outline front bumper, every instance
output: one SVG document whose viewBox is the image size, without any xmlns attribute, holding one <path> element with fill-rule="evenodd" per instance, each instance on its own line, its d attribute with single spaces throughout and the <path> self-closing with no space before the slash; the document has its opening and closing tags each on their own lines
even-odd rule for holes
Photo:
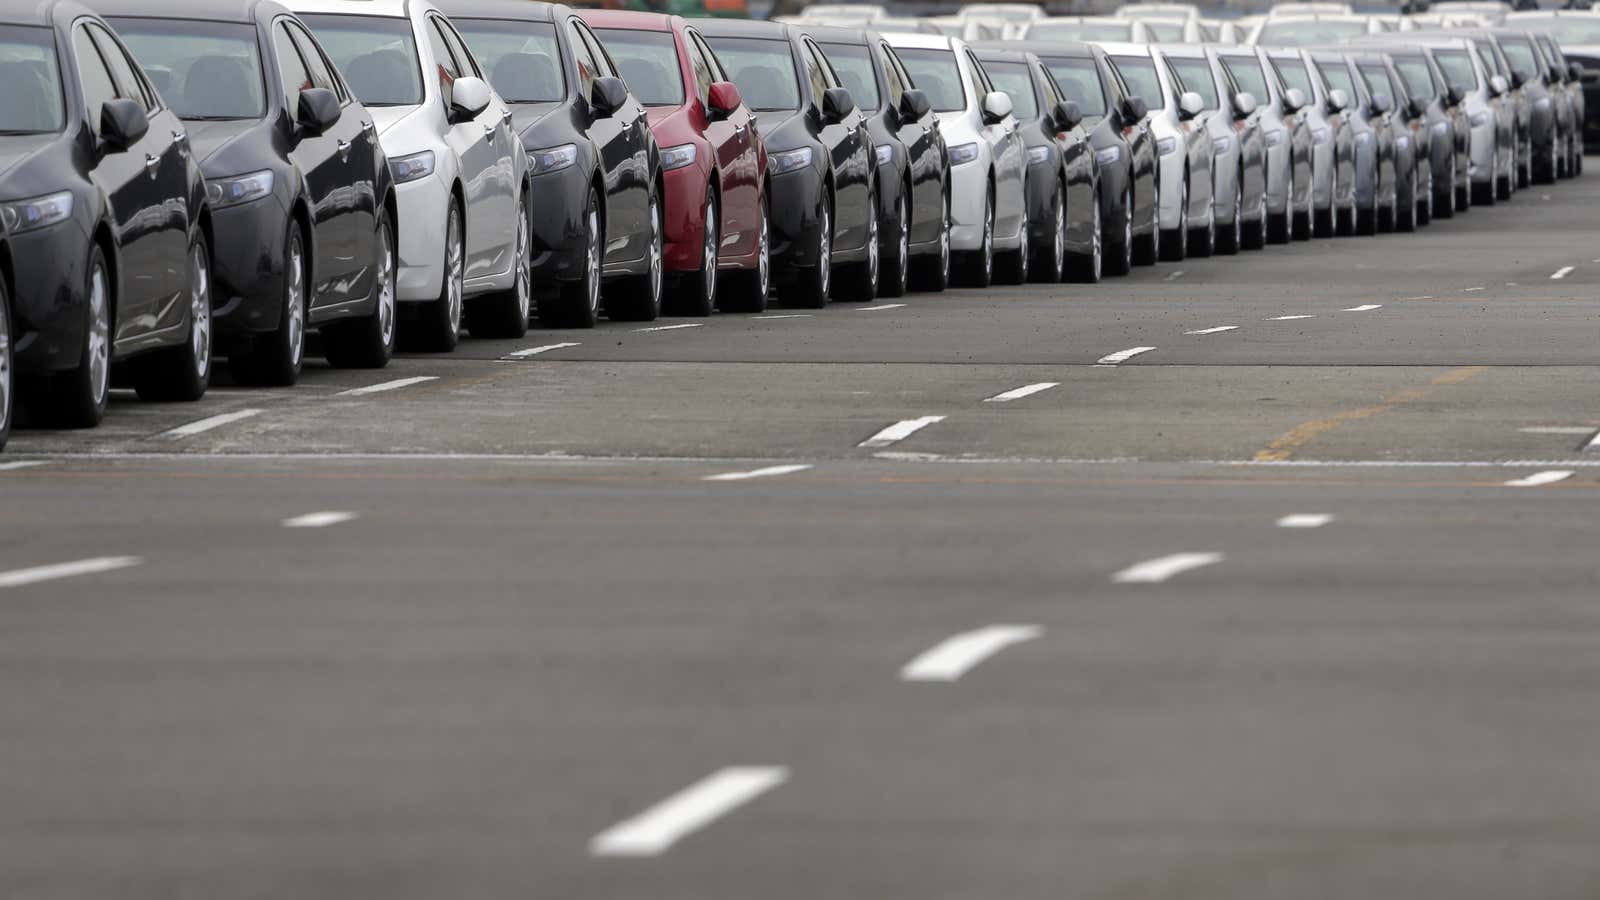
<svg viewBox="0 0 1600 900">
<path fill-rule="evenodd" d="M 1186 145 L 1180 142 L 1178 149 L 1172 153 L 1159 158 L 1158 165 L 1160 180 L 1160 205 L 1158 211 L 1159 228 L 1170 231 L 1178 229 L 1183 221 L 1183 207 L 1186 194 L 1183 183 L 1186 159 L 1185 155 Z"/>
<path fill-rule="evenodd" d="M 819 229 L 823 184 L 820 169 L 808 167 L 776 176 L 771 179 L 770 220 L 771 262 L 775 275 L 781 277 L 792 273 L 794 269 L 815 267 L 818 261 Z"/>
<path fill-rule="evenodd" d="M 13 308 L 16 316 L 13 339 L 14 362 L 18 376 L 45 375 L 77 367 L 81 359 L 86 321 L 86 296 L 89 238 L 76 219 L 15 236 L 10 240 L 14 272 Z"/>
<path fill-rule="evenodd" d="M 1492 118 L 1488 122 L 1471 128 L 1470 137 L 1470 155 L 1469 178 L 1473 183 L 1492 183 L 1495 177 L 1495 159 L 1498 137 L 1496 125 Z"/>
<path fill-rule="evenodd" d="M 446 183 L 435 175 L 398 185 L 396 191 L 399 225 L 397 231 L 399 263 L 397 271 L 397 300 L 403 302 L 426 302 L 438 299 L 443 284 L 445 231 L 451 195 Z"/>
<path fill-rule="evenodd" d="M 530 216 L 531 285 L 536 294 L 548 295 L 559 288 L 559 283 L 577 281 L 584 276 L 587 263 L 587 237 L 584 219 L 590 183 L 583 168 L 575 166 L 566 169 L 534 176 L 531 180 L 531 196 L 535 198 Z M 670 181 L 666 206 L 669 216 L 672 209 Z"/>
<path fill-rule="evenodd" d="M 220 344 L 225 346 L 230 340 L 277 329 L 281 316 L 286 267 L 285 241 L 289 225 L 289 212 L 274 194 L 241 205 L 213 211 L 212 218 L 215 242 L 212 252 L 213 323 Z M 302 247 L 307 259 L 314 259 L 314 245 L 309 241 Z M 314 268 L 313 277 L 306 285 L 308 292 L 314 283 Z"/>
<path fill-rule="evenodd" d="M 664 259 L 667 272 L 698 272 L 704 266 L 704 229 L 703 214 L 708 186 L 707 174 L 696 165 L 688 165 L 662 173 L 665 188 Z"/>
<path fill-rule="evenodd" d="M 988 197 L 988 161 L 984 154 L 977 159 L 951 168 L 951 244 L 954 251 L 968 251 L 981 249 Z"/>
<path fill-rule="evenodd" d="M 1272 214 L 1282 214 L 1287 210 L 1292 190 L 1292 180 L 1290 176 L 1290 159 L 1292 152 L 1292 141 L 1285 127 L 1283 136 L 1277 145 L 1265 148 L 1267 177 L 1266 192 L 1267 210 Z"/>
</svg>

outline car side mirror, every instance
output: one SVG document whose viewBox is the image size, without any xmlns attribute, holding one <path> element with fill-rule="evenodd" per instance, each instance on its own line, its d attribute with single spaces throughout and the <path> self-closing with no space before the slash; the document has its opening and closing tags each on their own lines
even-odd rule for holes
<svg viewBox="0 0 1600 900">
<path fill-rule="evenodd" d="M 720 119 L 725 118 L 737 110 L 743 104 L 741 92 L 733 82 L 720 81 L 712 84 L 709 89 L 708 96 L 708 104 L 709 110 L 713 117 Z"/>
<path fill-rule="evenodd" d="M 115 152 L 125 151 L 144 137 L 149 131 L 148 117 L 143 107 L 137 102 L 127 99 L 114 99 L 104 103 L 101 110 L 100 135 L 109 149 Z"/>
<path fill-rule="evenodd" d="M 900 105 L 900 109 L 904 116 L 912 120 L 920 120 L 931 111 L 931 103 L 924 92 L 919 89 L 908 89 L 903 92 Z"/>
<path fill-rule="evenodd" d="M 1511 73 L 1512 75 L 1511 84 L 1512 88 L 1520 88 L 1524 86 L 1528 79 L 1527 73 L 1521 69 L 1513 69 Z"/>
<path fill-rule="evenodd" d="M 1422 118 L 1426 113 L 1427 105 L 1427 101 L 1420 97 L 1413 97 L 1408 102 L 1407 110 L 1410 117 L 1415 118 Z"/>
<path fill-rule="evenodd" d="M 1340 89 L 1333 89 L 1328 96 L 1327 104 L 1330 112 L 1335 113 L 1341 112 L 1348 108 L 1349 104 L 1349 99 L 1347 94 Z"/>
<path fill-rule="evenodd" d="M 589 102 L 598 117 L 611 117 L 627 102 L 628 90 L 622 79 L 612 76 L 604 76 L 595 79 L 591 87 Z"/>
<path fill-rule="evenodd" d="M 452 118 L 456 121 L 470 120 L 482 113 L 488 106 L 492 98 L 492 92 L 487 82 L 475 77 L 463 76 L 455 80 L 451 86 L 450 101 Z"/>
<path fill-rule="evenodd" d="M 1297 88 L 1290 88 L 1285 92 L 1284 99 L 1284 108 L 1286 112 L 1293 113 L 1303 108 L 1306 104 L 1306 99 L 1304 93 Z"/>
<path fill-rule="evenodd" d="M 1448 89 L 1447 98 L 1450 106 L 1459 106 L 1464 100 L 1466 96 L 1466 91 L 1460 84 L 1454 84 Z"/>
<path fill-rule="evenodd" d="M 1254 113 L 1258 107 L 1257 101 L 1250 92 L 1239 92 L 1233 96 L 1235 119 L 1245 119 Z"/>
<path fill-rule="evenodd" d="M 340 122 L 342 111 L 338 97 L 331 90 L 324 88 L 308 88 L 300 92 L 297 105 L 296 123 L 302 130 L 311 135 L 321 135 Z"/>
<path fill-rule="evenodd" d="M 1197 92 L 1187 91 L 1180 96 L 1178 106 L 1180 119 L 1187 121 L 1199 116 L 1204 110 L 1204 100 Z"/>
<path fill-rule="evenodd" d="M 835 124 L 840 122 L 856 108 L 853 98 L 849 91 L 843 87 L 833 87 L 825 91 L 822 100 L 822 111 L 824 122 L 828 124 Z"/>
<path fill-rule="evenodd" d="M 1141 96 L 1131 95 L 1123 99 L 1121 112 L 1124 126 L 1131 126 L 1142 121 L 1148 113 L 1148 106 Z"/>
<path fill-rule="evenodd" d="M 998 91 L 992 91 L 985 95 L 982 105 L 982 115 L 984 124 L 988 125 L 997 124 L 1013 113 L 1013 103 L 1008 94 Z"/>
<path fill-rule="evenodd" d="M 1553 85 L 1560 83 L 1562 80 L 1562 75 L 1553 68 L 1547 71 L 1546 76 L 1546 84 Z"/>
<path fill-rule="evenodd" d="M 1390 112 L 1393 108 L 1393 104 L 1391 98 L 1385 93 L 1376 93 L 1372 95 L 1369 107 L 1372 115 L 1382 115 Z"/>
<path fill-rule="evenodd" d="M 1568 73 L 1571 81 L 1580 81 L 1585 70 L 1583 65 L 1577 62 L 1570 62 L 1568 65 Z"/>
<path fill-rule="evenodd" d="M 1083 118 L 1080 108 L 1075 101 L 1064 100 L 1057 103 L 1053 111 L 1055 122 L 1059 131 L 1069 131 L 1077 127 L 1081 122 Z"/>
<path fill-rule="evenodd" d="M 1504 95 L 1508 92 L 1509 88 L 1508 84 L 1504 76 L 1498 75 L 1493 75 L 1489 80 L 1490 89 L 1494 97 L 1500 97 Z"/>
</svg>

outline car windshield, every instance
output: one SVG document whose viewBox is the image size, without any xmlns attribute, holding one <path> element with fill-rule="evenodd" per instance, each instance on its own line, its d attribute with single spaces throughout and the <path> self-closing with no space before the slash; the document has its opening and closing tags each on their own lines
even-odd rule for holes
<svg viewBox="0 0 1600 900">
<path fill-rule="evenodd" d="M 64 127 L 64 103 L 52 31 L 43 27 L 0 25 L 0 83 L 6 86 L 0 93 L 0 134 L 32 134 L 57 132 Z"/>
<path fill-rule="evenodd" d="M 826 43 L 821 45 L 843 86 L 848 89 L 857 105 L 865 111 L 879 111 L 881 102 L 876 75 L 868 46 L 855 44 Z"/>
<path fill-rule="evenodd" d="M 1395 67 L 1400 74 L 1408 94 L 1412 96 L 1434 99 L 1435 93 L 1430 70 L 1425 60 L 1419 57 L 1408 56 L 1395 58 Z"/>
<path fill-rule="evenodd" d="M 1202 99 L 1205 110 L 1216 110 L 1220 105 L 1214 79 L 1208 63 L 1205 59 L 1169 57 L 1169 61 L 1183 83 L 1184 88 L 1198 94 Z"/>
<path fill-rule="evenodd" d="M 1457 85 L 1469 90 L 1479 87 L 1476 73 L 1466 52 L 1462 50 L 1439 50 L 1434 53 L 1435 60 L 1444 72 L 1447 80 L 1452 86 Z"/>
<path fill-rule="evenodd" d="M 966 102 L 963 81 L 954 53 L 950 50 L 934 49 L 907 48 L 895 50 L 911 77 L 916 87 L 924 92 L 934 110 L 941 112 L 959 111 L 966 108 Z"/>
<path fill-rule="evenodd" d="M 1142 56 L 1120 56 L 1112 57 L 1117 69 L 1133 95 L 1140 97 L 1152 109 L 1165 106 L 1165 101 L 1159 78 L 1152 57 Z"/>
<path fill-rule="evenodd" d="M 265 115 L 265 89 L 255 27 L 249 24 L 169 19 L 116 17 L 109 19 L 161 95 L 180 118 L 194 120 L 256 119 Z"/>
<path fill-rule="evenodd" d="M 1076 103 L 1085 119 L 1096 119 L 1107 114 L 1103 89 L 1094 60 L 1080 57 L 1058 57 L 1044 60 L 1045 65 L 1067 99 Z"/>
<path fill-rule="evenodd" d="M 357 97 L 364 105 L 376 107 L 420 105 L 424 97 L 417 52 L 410 21 L 406 18 L 345 15 L 306 14 L 301 17 L 314 31 L 324 50 L 334 62 Z"/>
<path fill-rule="evenodd" d="M 778 39 L 720 37 L 707 40 L 751 109 L 759 111 L 774 110 L 797 110 L 800 106 L 800 95 L 792 52 L 786 40 Z"/>
<path fill-rule="evenodd" d="M 1525 39 L 1521 38 L 1501 37 L 1500 42 L 1501 47 L 1514 71 L 1520 70 L 1526 77 L 1532 77 L 1540 72 L 1541 68 L 1536 61 L 1531 43 Z"/>
<path fill-rule="evenodd" d="M 1151 37 L 1158 41 L 1182 42 L 1183 38 L 1184 25 L 1180 23 L 1166 22 L 1156 22 L 1147 19 L 1143 21 L 1145 27 Z"/>
<path fill-rule="evenodd" d="M 1548 33 L 1562 44 L 1593 44 L 1600 43 L 1600 16 L 1551 16 L 1532 18 L 1518 18 L 1513 23 L 1516 27 L 1540 30 Z"/>
<path fill-rule="evenodd" d="M 1133 22 L 1065 23 L 1042 22 L 1032 25 L 1027 32 L 1027 38 L 1031 40 L 1054 41 L 1126 41 L 1132 38 Z"/>
<path fill-rule="evenodd" d="M 473 19 L 453 19 L 454 23 L 495 90 L 506 101 L 512 103 L 558 102 L 566 97 L 566 87 L 553 25 L 541 22 Z"/>
<path fill-rule="evenodd" d="M 1365 34 L 1365 24 L 1358 22 L 1306 20 L 1270 20 L 1263 25 L 1255 43 L 1270 46 L 1296 46 L 1318 44 L 1339 44 Z"/>
<path fill-rule="evenodd" d="M 996 89 L 1005 93 L 1011 98 L 1014 110 L 1013 114 L 1019 121 L 1035 119 L 1039 114 L 1030 73 L 1026 64 L 1015 62 L 985 62 L 984 67 Z"/>
<path fill-rule="evenodd" d="M 1320 68 L 1331 90 L 1340 90 L 1344 92 L 1349 102 L 1354 103 L 1359 96 L 1355 88 L 1347 66 L 1342 61 L 1321 64 Z"/>
<path fill-rule="evenodd" d="M 1283 80 L 1292 89 L 1299 89 L 1308 100 L 1314 96 L 1312 84 L 1304 62 L 1297 58 L 1294 59 L 1274 59 L 1274 64 Z"/>
<path fill-rule="evenodd" d="M 1221 61 L 1241 90 L 1249 93 L 1260 103 L 1266 103 L 1270 98 L 1269 89 L 1258 59 L 1254 57 L 1222 57 Z"/>
<path fill-rule="evenodd" d="M 645 106 L 676 106 L 684 103 L 685 89 L 675 36 L 669 32 L 610 29 L 597 29 L 596 33 L 601 39 L 629 88 Z"/>
</svg>

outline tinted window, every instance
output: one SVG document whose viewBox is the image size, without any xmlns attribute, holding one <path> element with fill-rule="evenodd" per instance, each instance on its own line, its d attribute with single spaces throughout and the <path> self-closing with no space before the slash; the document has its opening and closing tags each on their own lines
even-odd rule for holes
<svg viewBox="0 0 1600 900">
<path fill-rule="evenodd" d="M 1355 88 L 1347 66 L 1342 63 L 1325 64 L 1320 67 L 1326 81 L 1331 89 L 1342 90 L 1351 102 L 1356 101 L 1360 95 Z"/>
<path fill-rule="evenodd" d="M 903 48 L 896 51 L 916 87 L 924 91 L 934 110 L 943 112 L 963 110 L 967 107 L 962 77 L 954 54 L 951 50 Z"/>
<path fill-rule="evenodd" d="M 1004 92 L 1011 98 L 1014 108 L 1014 116 L 1019 120 L 1033 119 L 1038 117 L 1038 106 L 1034 92 L 1031 76 L 1025 63 L 1005 62 L 995 62 L 987 65 L 986 69 L 997 90 Z"/>
<path fill-rule="evenodd" d="M 1094 60 L 1086 58 L 1053 58 L 1044 60 L 1047 68 L 1066 98 L 1076 103 L 1082 115 L 1087 119 L 1102 117 L 1107 113 L 1103 88 Z"/>
<path fill-rule="evenodd" d="M 302 59 L 307 66 L 313 83 L 316 87 L 329 90 L 345 99 L 343 90 L 338 78 L 334 74 L 330 65 L 309 33 L 298 26 L 291 23 L 288 27 L 295 46 L 299 49 Z"/>
<path fill-rule="evenodd" d="M 1388 70 L 1382 64 L 1370 63 L 1365 63 L 1357 65 L 1371 94 L 1383 93 L 1388 95 L 1391 101 L 1398 106 L 1407 99 L 1405 93 L 1399 90 L 1389 77 Z"/>
<path fill-rule="evenodd" d="M 110 73 L 88 33 L 82 27 L 74 31 L 74 48 L 90 120 L 98 134 L 100 123 L 100 111 L 104 104 L 117 97 L 117 91 Z"/>
<path fill-rule="evenodd" d="M 368 16 L 323 15 L 308 14 L 300 17 L 315 31 L 319 42 L 341 72 L 359 100 L 367 106 L 403 106 L 420 104 L 424 99 L 417 50 L 409 20 L 401 18 Z"/>
<path fill-rule="evenodd" d="M 1448 81 L 1453 85 L 1459 85 L 1467 89 L 1473 89 L 1479 86 L 1475 70 L 1466 52 L 1461 50 L 1438 50 L 1434 55 L 1436 61 L 1443 70 Z"/>
<path fill-rule="evenodd" d="M 1514 21 L 1515 27 L 1534 29 L 1546 32 L 1563 44 L 1600 44 L 1600 17 L 1592 16 L 1568 16 L 1552 17 L 1519 18 Z"/>
<path fill-rule="evenodd" d="M 1265 75 L 1257 58 L 1223 57 L 1221 62 L 1242 91 L 1250 93 L 1259 103 L 1267 103 L 1271 97 Z"/>
<path fill-rule="evenodd" d="M 568 23 L 568 39 L 571 46 L 578 71 L 580 95 L 586 98 L 592 96 L 593 79 L 600 76 L 597 62 L 594 58 L 592 52 L 579 33 L 575 24 L 569 18 Z"/>
<path fill-rule="evenodd" d="M 7 86 L 0 94 L 0 131 L 7 133 L 45 133 L 59 131 L 64 125 L 64 103 L 52 32 L 49 28 L 0 25 L 0 83 Z M 90 105 L 91 119 L 98 124 L 98 105 Z"/>
<path fill-rule="evenodd" d="M 1366 29 L 1364 23 L 1356 22 L 1306 20 L 1275 21 L 1268 20 L 1263 26 L 1255 43 L 1270 46 L 1300 46 L 1322 44 L 1339 44 L 1365 34 Z"/>
<path fill-rule="evenodd" d="M 703 102 L 708 99 L 710 86 L 715 80 L 710 64 L 703 53 L 691 42 L 688 47 L 689 58 L 696 85 L 696 94 Z"/>
<path fill-rule="evenodd" d="M 674 36 L 668 32 L 659 32 L 601 29 L 599 34 L 628 87 L 642 103 L 648 106 L 677 106 L 685 101 L 685 89 Z"/>
<path fill-rule="evenodd" d="M 711 46 L 752 110 L 797 110 L 800 104 L 798 84 L 789 44 L 784 40 L 744 38 L 716 38 L 710 40 Z"/>
<path fill-rule="evenodd" d="M 574 29 L 588 49 L 590 57 L 596 62 L 596 77 L 620 77 L 613 62 L 593 33 L 579 20 L 573 18 L 572 23 Z"/>
<path fill-rule="evenodd" d="M 1169 57 L 1169 61 L 1187 90 L 1199 94 L 1206 110 L 1215 110 L 1219 108 L 1219 99 L 1212 73 L 1207 60 Z"/>
<path fill-rule="evenodd" d="M 1272 61 L 1281 79 L 1290 89 L 1299 89 L 1308 100 L 1315 96 L 1310 77 L 1303 61 L 1298 59 L 1279 59 Z"/>
<path fill-rule="evenodd" d="M 274 47 L 279 64 L 282 92 L 290 110 L 298 109 L 298 98 L 300 92 L 312 86 L 310 74 L 284 25 L 280 23 L 272 29 Z"/>
<path fill-rule="evenodd" d="M 439 19 L 435 23 L 450 49 L 452 54 L 456 61 L 458 70 L 462 77 L 482 77 L 482 73 L 478 70 L 476 60 L 465 45 L 461 37 L 447 20 Z"/>
<path fill-rule="evenodd" d="M 1165 105 L 1159 77 L 1152 58 L 1147 56 L 1113 57 L 1113 62 L 1132 95 L 1141 97 L 1150 108 L 1159 108 Z"/>
<path fill-rule="evenodd" d="M 884 70 L 888 87 L 888 101 L 891 106 L 899 107 L 904 90 L 910 86 L 902 76 L 898 69 L 892 51 L 885 45 L 880 44 L 876 49 L 880 59 L 880 63 Z"/>
<path fill-rule="evenodd" d="M 1395 66 L 1404 82 L 1408 95 L 1433 99 L 1435 93 L 1430 71 L 1425 59 L 1418 57 L 1403 57 L 1395 59 Z"/>
<path fill-rule="evenodd" d="M 698 49 L 709 65 L 713 76 L 713 81 L 730 81 L 728 74 L 715 54 L 697 32 L 689 31 L 687 34 L 690 44 Z"/>
<path fill-rule="evenodd" d="M 1503 38 L 1501 40 L 1501 47 L 1514 71 L 1519 70 L 1524 74 L 1531 77 L 1541 72 L 1542 68 L 1537 61 L 1531 43 L 1521 38 Z"/>
<path fill-rule="evenodd" d="M 1133 23 L 1102 22 L 1100 23 L 1042 23 L 1031 26 L 1027 33 L 1028 40 L 1063 41 L 1127 41 L 1131 39 Z"/>
<path fill-rule="evenodd" d="M 566 87 L 553 25 L 549 23 L 513 22 L 492 20 L 458 19 L 453 22 L 467 39 L 493 87 L 509 103 L 549 102 L 565 99 Z"/>
<path fill-rule="evenodd" d="M 825 44 L 823 48 L 840 81 L 851 93 L 858 106 L 867 111 L 875 111 L 881 108 L 881 100 L 869 47 L 855 44 Z"/>
<path fill-rule="evenodd" d="M 460 70 L 435 21 L 430 17 L 424 28 L 437 71 L 441 91 L 446 103 L 451 102 L 451 87 L 456 78 L 460 76 Z"/>
<path fill-rule="evenodd" d="M 103 29 L 98 26 L 89 26 L 88 29 L 101 51 L 102 56 L 119 87 L 118 96 L 138 103 L 148 111 L 153 107 L 153 98 L 147 95 L 145 87 L 136 71 L 138 65 L 127 57 L 116 41 Z"/>
</svg>

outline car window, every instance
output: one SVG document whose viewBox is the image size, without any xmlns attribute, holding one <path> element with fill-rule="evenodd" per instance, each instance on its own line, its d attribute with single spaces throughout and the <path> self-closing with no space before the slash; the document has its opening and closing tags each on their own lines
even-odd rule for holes
<svg viewBox="0 0 1600 900">
<path fill-rule="evenodd" d="M 443 37 L 455 60 L 460 77 L 483 77 L 474 57 L 450 21 L 440 18 L 434 23 Z"/>
<path fill-rule="evenodd" d="M 1600 43 L 1600 16 L 1548 16 L 1540 17 L 1517 18 L 1516 27 L 1536 29 L 1549 33 L 1555 40 L 1567 45 L 1590 44 Z"/>
<path fill-rule="evenodd" d="M 1289 89 L 1298 89 L 1308 100 L 1315 96 L 1312 83 L 1304 62 L 1300 58 L 1292 59 L 1274 59 L 1272 63 L 1281 82 Z"/>
<path fill-rule="evenodd" d="M 645 106 L 677 106 L 685 101 L 685 90 L 675 38 L 671 32 L 612 29 L 599 29 L 599 34 L 629 89 Z M 691 43 L 691 58 L 694 51 Z"/>
<path fill-rule="evenodd" d="M 967 108 L 962 78 L 953 52 L 946 49 L 903 48 L 896 51 L 909 73 L 915 86 L 924 91 L 933 109 L 940 112 L 958 111 Z"/>
<path fill-rule="evenodd" d="M 1382 93 L 1387 94 L 1392 102 L 1397 106 L 1404 102 L 1406 97 L 1391 80 L 1386 67 L 1379 63 L 1359 63 L 1358 68 L 1370 94 Z"/>
<path fill-rule="evenodd" d="M 1300 46 L 1341 44 L 1365 33 L 1367 27 L 1361 22 L 1310 20 L 1269 20 L 1262 27 L 1254 43 L 1266 46 Z"/>
<path fill-rule="evenodd" d="M 1447 80 L 1453 85 L 1459 85 L 1468 90 L 1480 87 L 1472 61 L 1464 50 L 1440 50 L 1435 52 L 1435 60 L 1444 72 Z"/>
<path fill-rule="evenodd" d="M 702 103 L 706 102 L 709 96 L 709 89 L 714 80 L 710 65 L 702 51 L 690 40 L 688 46 L 688 54 L 692 73 L 695 80 L 696 93 Z M 672 39 L 672 34 L 666 34 L 667 38 Z"/>
<path fill-rule="evenodd" d="M 573 19 L 572 24 L 578 35 L 583 41 L 596 65 L 596 77 L 620 77 L 617 69 L 605 48 L 594 34 L 581 20 Z"/>
<path fill-rule="evenodd" d="M 89 118 L 96 134 L 100 133 L 100 111 L 105 103 L 117 98 L 117 89 L 110 73 L 97 48 L 84 27 L 79 26 L 74 32 L 74 47 L 81 84 L 84 92 L 85 106 L 89 113 Z"/>
<path fill-rule="evenodd" d="M 578 70 L 580 95 L 586 99 L 592 96 L 593 81 L 599 76 L 597 62 L 594 58 L 591 50 L 578 31 L 575 20 L 568 19 L 569 40 Z"/>
<path fill-rule="evenodd" d="M 470 43 L 475 57 L 497 93 L 508 103 L 534 103 L 559 101 L 566 97 L 566 84 L 556 40 L 555 26 L 550 23 L 463 18 L 452 22 Z"/>
<path fill-rule="evenodd" d="M 986 69 L 978 59 L 970 51 L 966 54 L 972 78 L 976 80 L 976 88 L 980 99 L 984 95 L 996 89 L 989 77 Z"/>
<path fill-rule="evenodd" d="M 1542 69 L 1536 59 L 1531 43 L 1521 38 L 1501 38 L 1501 47 L 1510 63 L 1513 70 L 1520 70 L 1530 78 L 1541 73 Z"/>
<path fill-rule="evenodd" d="M 1254 57 L 1227 57 L 1220 57 L 1224 68 L 1241 91 L 1250 93 L 1259 103 L 1264 104 L 1270 100 L 1271 96 L 1268 84 L 1258 59 Z"/>
<path fill-rule="evenodd" d="M 254 25 L 184 19 L 120 18 L 109 19 L 162 97 L 182 119 L 256 119 L 266 114 L 264 77 Z"/>
<path fill-rule="evenodd" d="M 100 48 L 104 59 L 118 87 L 118 97 L 136 102 L 148 112 L 158 105 L 137 71 L 138 65 L 127 54 L 116 40 L 104 29 L 97 25 L 88 25 L 88 29 L 94 41 Z"/>
<path fill-rule="evenodd" d="M 886 44 L 880 42 L 873 50 L 878 56 L 880 65 L 884 72 L 887 89 L 886 101 L 888 106 L 898 108 L 904 92 L 909 86 L 895 63 L 892 51 Z"/>
<path fill-rule="evenodd" d="M 810 91 L 813 101 L 820 104 L 822 97 L 829 87 L 820 62 L 809 46 L 802 44 L 802 59 L 807 78 L 810 83 Z"/>
<path fill-rule="evenodd" d="M 1105 115 L 1107 111 L 1104 89 L 1095 63 L 1092 59 L 1075 57 L 1057 57 L 1044 60 L 1051 75 L 1065 96 L 1077 104 L 1084 119 L 1096 119 Z"/>
<path fill-rule="evenodd" d="M 857 105 L 866 111 L 876 111 L 882 108 L 882 104 L 870 48 L 861 44 L 843 44 L 831 43 L 824 45 L 824 53 L 838 75 L 840 81 L 851 93 Z"/>
<path fill-rule="evenodd" d="M 43 27 L 0 25 L 0 84 L 6 84 L 6 89 L 0 92 L 0 119 L 6 130 L 18 133 L 53 133 L 65 126 L 65 106 L 53 35 L 50 29 Z M 91 119 L 98 123 L 98 105 L 90 105 Z"/>
<path fill-rule="evenodd" d="M 698 48 L 706 60 L 711 70 L 713 81 L 731 81 L 730 77 L 720 60 L 701 36 L 696 32 L 690 30 L 686 32 L 691 43 Z"/>
<path fill-rule="evenodd" d="M 1507 74 L 1501 69 L 1499 57 L 1492 52 L 1486 52 L 1483 47 L 1475 43 L 1473 52 L 1478 55 L 1480 64 L 1485 70 L 1493 75 L 1503 75 Z"/>
<path fill-rule="evenodd" d="M 1152 58 L 1147 55 L 1138 56 L 1120 56 L 1112 57 L 1113 64 L 1132 95 L 1139 96 L 1151 108 L 1159 108 L 1166 105 L 1158 74 Z"/>
<path fill-rule="evenodd" d="M 1134 24 L 1130 22 L 1064 23 L 1041 22 L 1030 26 L 1027 35 L 1027 40 L 1054 41 L 1131 41 Z"/>
<path fill-rule="evenodd" d="M 1432 99 L 1437 96 L 1430 70 L 1425 58 L 1417 56 L 1407 56 L 1395 58 L 1395 67 L 1402 79 L 1408 95 Z"/>
<path fill-rule="evenodd" d="M 409 20 L 397 17 L 304 14 L 300 18 L 310 26 L 321 45 L 350 86 L 356 97 L 365 105 L 379 107 L 416 105 L 422 103 L 423 93 L 418 52 Z"/>
<path fill-rule="evenodd" d="M 278 59 L 283 96 L 291 112 L 298 110 L 299 96 L 300 92 L 313 86 L 310 74 L 284 23 L 280 22 L 272 28 L 274 48 Z"/>
<path fill-rule="evenodd" d="M 1032 71 L 1037 82 L 1043 85 L 1046 96 L 1046 102 L 1052 109 L 1065 99 L 1062 95 L 1052 79 L 1038 62 L 1032 64 Z"/>
<path fill-rule="evenodd" d="M 424 28 L 435 62 L 440 89 L 447 106 L 453 101 L 451 91 L 454 81 L 462 74 L 434 17 L 429 16 Z"/>
<path fill-rule="evenodd" d="M 312 86 L 331 91 L 338 95 L 338 83 L 310 36 L 293 23 L 286 23 L 289 33 L 307 69 Z"/>
<path fill-rule="evenodd" d="M 1038 117 L 1039 109 L 1027 63 L 1019 62 L 993 62 L 985 68 L 997 90 L 1006 93 L 1012 101 L 1015 117 L 1019 120 L 1033 119 Z"/>
<path fill-rule="evenodd" d="M 1220 102 L 1214 78 L 1206 59 L 1169 57 L 1169 62 L 1177 74 L 1185 89 L 1199 95 L 1205 110 L 1212 111 L 1220 109 Z"/>
<path fill-rule="evenodd" d="M 798 79 L 792 53 L 787 41 L 778 39 L 721 37 L 711 39 L 710 43 L 751 110 L 794 110 L 800 107 Z"/>
</svg>

